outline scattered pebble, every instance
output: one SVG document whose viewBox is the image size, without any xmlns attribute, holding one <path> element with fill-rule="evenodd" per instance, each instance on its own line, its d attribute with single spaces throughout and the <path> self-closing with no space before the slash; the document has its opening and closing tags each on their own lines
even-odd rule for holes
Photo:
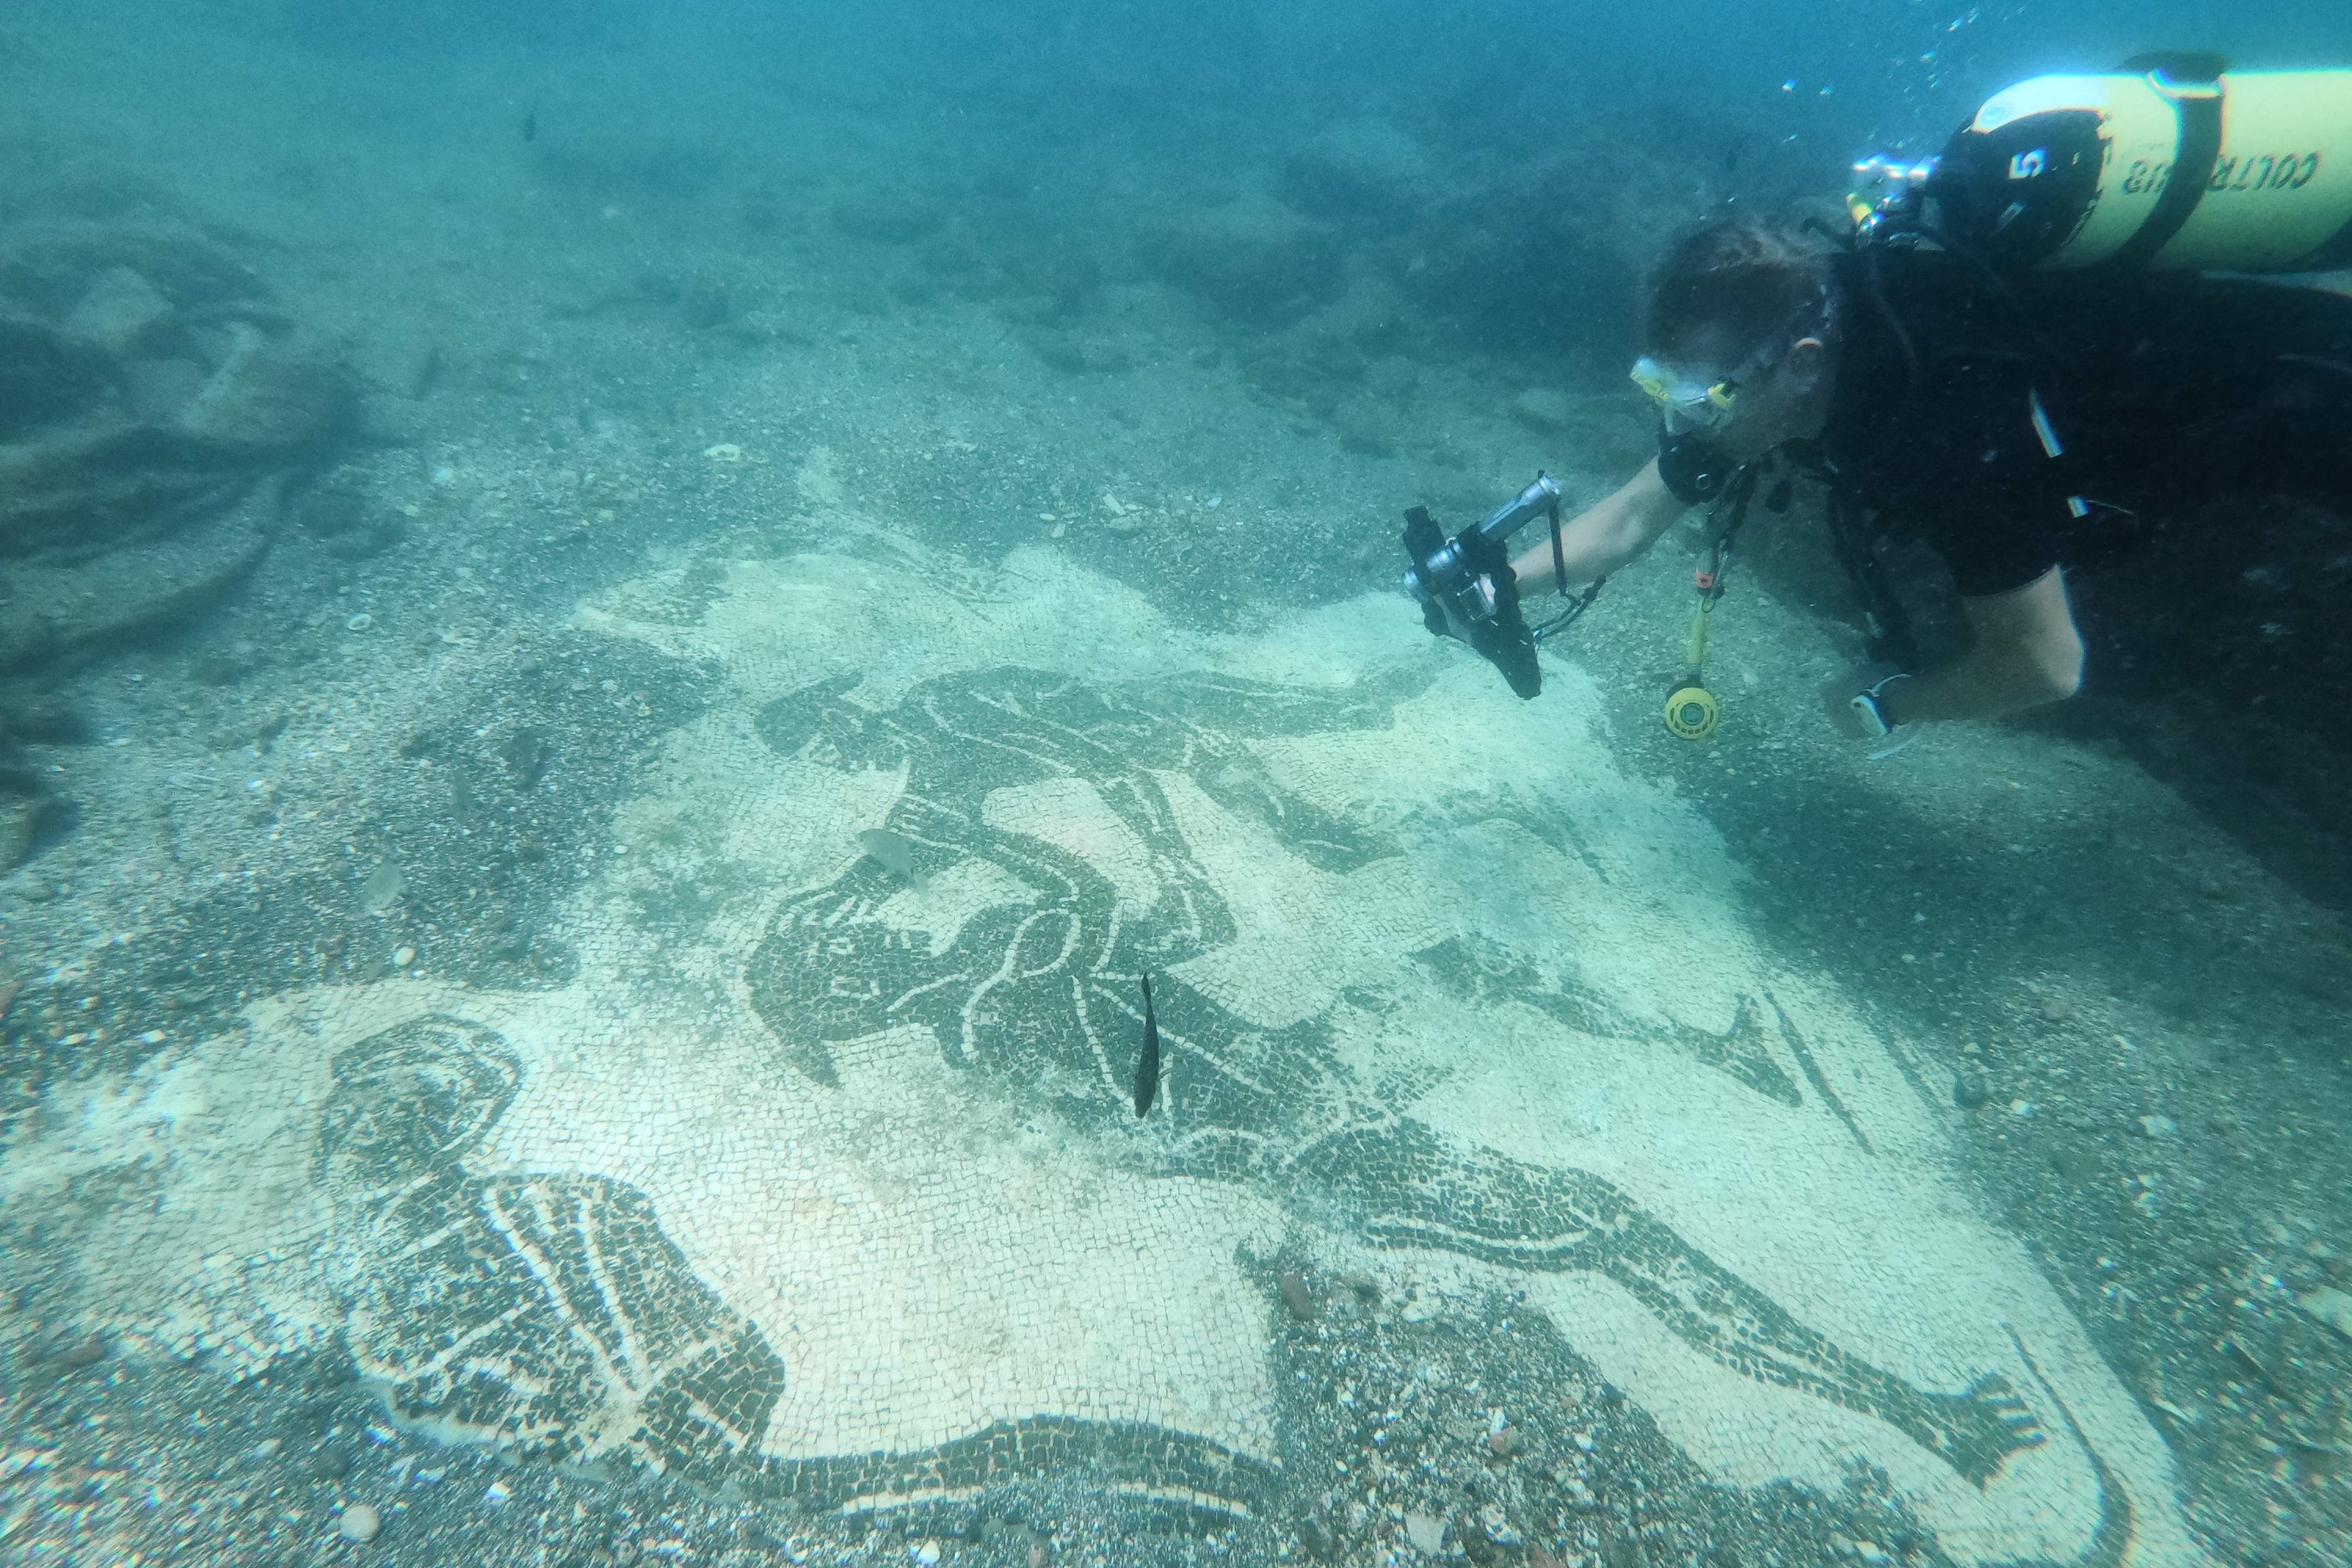
<svg viewBox="0 0 2352 1568">
<path fill-rule="evenodd" d="M 105 1357 L 108 1348 L 106 1340 L 100 1335 L 91 1334 L 68 1344 L 58 1352 L 56 1358 L 59 1365 L 77 1370 L 93 1365 Z"/>
<path fill-rule="evenodd" d="M 378 863 L 362 883 L 360 892 L 361 908 L 369 915 L 382 915 L 399 900 L 404 891 L 404 877 L 396 864 L 388 860 Z"/>
<path fill-rule="evenodd" d="M 2042 1000 L 2039 1012 L 2044 1020 L 2053 1023 L 2063 1023 L 2073 1019 L 2076 1010 L 2074 1003 L 2068 998 L 2062 995 L 2051 995 Z"/>
<path fill-rule="evenodd" d="M 1516 1447 L 1517 1440 L 1516 1428 L 1506 1426 L 1487 1435 L 1486 1445 L 1491 1456 L 1496 1458 L 1508 1458 Z"/>
<path fill-rule="evenodd" d="M 381 1514 L 373 1506 L 366 1503 L 352 1503 L 344 1509 L 338 1525 L 338 1533 L 341 1539 L 355 1544 L 366 1544 L 377 1538 L 382 1527 Z"/>
<path fill-rule="evenodd" d="M 2142 1115 L 2137 1119 L 2137 1125 L 2143 1136 L 2153 1139 L 2169 1136 L 2178 1131 L 2178 1124 L 2172 1118 L 2159 1114 Z"/>
<path fill-rule="evenodd" d="M 703 456 L 711 460 L 723 463 L 740 463 L 743 458 L 743 450 L 738 443 L 724 442 L 712 445 L 704 450 Z"/>
<path fill-rule="evenodd" d="M 1422 1552 L 1433 1558 L 1440 1555 L 1442 1552 L 1444 1522 L 1442 1518 L 1423 1513 L 1408 1513 L 1403 1521 L 1408 1540 Z"/>
<path fill-rule="evenodd" d="M 348 617 L 344 623 L 347 630 L 354 632 L 363 632 L 371 628 L 373 624 L 373 616 L 369 612 L 362 611 Z"/>
<path fill-rule="evenodd" d="M 416 955 L 413 946 L 403 945 L 395 949 L 392 956 L 393 964 L 396 968 L 406 968 L 414 963 Z"/>
<path fill-rule="evenodd" d="M 1311 1320 L 1315 1314 L 1315 1303 L 1311 1291 L 1301 1275 L 1295 1271 L 1286 1271 L 1278 1276 L 1276 1282 L 1278 1292 L 1292 1315 L 1301 1321 Z"/>
<path fill-rule="evenodd" d="M 934 1568 L 940 1559 L 941 1552 L 937 1542 L 925 1541 L 909 1547 L 911 1560 L 922 1568 Z"/>
<path fill-rule="evenodd" d="M 1963 1110 L 1973 1110 L 1981 1109 L 1990 1102 L 1991 1096 L 1990 1082 L 1984 1073 L 1971 1066 L 1963 1068 L 1955 1077 L 1952 1093 L 1955 1104 Z"/>
<path fill-rule="evenodd" d="M 2332 1287 L 2319 1287 L 2297 1298 L 2302 1310 L 2347 1340 L 2352 1340 L 2352 1295 Z"/>
</svg>

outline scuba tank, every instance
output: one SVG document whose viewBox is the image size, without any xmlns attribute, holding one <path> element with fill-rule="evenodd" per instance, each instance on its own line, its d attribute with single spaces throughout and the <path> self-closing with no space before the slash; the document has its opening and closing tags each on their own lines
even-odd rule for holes
<svg viewBox="0 0 2352 1568">
<path fill-rule="evenodd" d="M 1855 168 L 1888 190 L 1874 205 L 1858 195 L 1850 201 L 1862 238 L 1925 239 L 1970 253 L 2004 270 L 2142 267 L 2166 270 L 2309 271 L 2352 265 L 2352 69 L 2232 72 L 2217 56 L 2173 54 L 2137 57 L 2115 72 L 2049 75 L 2021 82 L 1990 98 L 1936 159 L 1912 165 L 1874 158 Z"/>
</svg>

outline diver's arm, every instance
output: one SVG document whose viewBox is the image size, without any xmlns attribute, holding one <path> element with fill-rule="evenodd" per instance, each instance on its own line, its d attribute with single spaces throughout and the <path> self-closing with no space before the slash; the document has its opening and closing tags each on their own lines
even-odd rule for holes
<svg viewBox="0 0 2352 1568">
<path fill-rule="evenodd" d="M 1684 513 L 1685 507 L 1665 489 L 1654 459 L 1617 491 L 1566 522 L 1560 527 L 1561 557 L 1566 566 L 1564 587 L 1556 571 L 1549 528 L 1538 524 L 1526 531 L 1531 542 L 1511 563 L 1523 595 L 1570 590 L 1613 572 L 1639 556 Z"/>
<path fill-rule="evenodd" d="M 1881 709 L 1892 723 L 1995 717 L 2067 699 L 2079 688 L 2084 649 L 2068 605 L 2062 570 L 2054 566 L 2032 584 L 2009 593 L 1963 599 L 1962 604 L 1977 638 L 1963 657 L 1940 669 L 1886 686 L 1881 697 Z"/>
</svg>

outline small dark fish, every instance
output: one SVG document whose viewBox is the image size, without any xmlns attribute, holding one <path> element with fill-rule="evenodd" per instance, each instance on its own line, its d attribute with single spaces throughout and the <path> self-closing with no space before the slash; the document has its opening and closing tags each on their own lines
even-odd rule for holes
<svg viewBox="0 0 2352 1568">
<path fill-rule="evenodd" d="M 534 143 L 538 133 L 538 123 L 535 104 L 528 108 L 521 125 L 522 138 L 526 143 Z"/>
<path fill-rule="evenodd" d="M 1141 977 L 1145 1009 L 1143 1043 L 1134 1079 L 1133 1094 L 1137 1116 L 1140 1119 L 1147 1115 L 1156 1097 L 1160 1076 L 1160 1041 L 1148 975 Z"/>
<path fill-rule="evenodd" d="M 2251 1371 L 2269 1395 L 2299 1408 L 2303 1408 L 2303 1402 L 2293 1390 L 2283 1384 L 2268 1367 L 2238 1338 L 2232 1336 L 2222 1339 L 2221 1345 L 2246 1368 Z"/>
</svg>

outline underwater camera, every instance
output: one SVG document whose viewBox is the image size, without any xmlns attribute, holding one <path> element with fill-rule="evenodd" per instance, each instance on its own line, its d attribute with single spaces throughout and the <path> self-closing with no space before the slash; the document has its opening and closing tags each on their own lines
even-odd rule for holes
<svg viewBox="0 0 2352 1568">
<path fill-rule="evenodd" d="M 1589 606 L 1601 584 L 1594 581 L 1578 604 L 1544 625 L 1529 627 L 1522 614 L 1518 585 L 1505 542 L 1538 516 L 1549 519 L 1558 584 L 1565 592 L 1565 571 L 1559 531 L 1561 494 L 1555 481 L 1540 471 L 1534 481 L 1487 518 L 1449 539 L 1423 507 L 1406 511 L 1403 542 L 1412 564 L 1403 577 L 1404 586 L 1422 606 L 1424 623 L 1433 634 L 1460 639 L 1497 667 L 1517 696 L 1531 700 L 1541 692 L 1541 675 L 1537 651 L 1539 641 L 1565 627 Z"/>
</svg>

